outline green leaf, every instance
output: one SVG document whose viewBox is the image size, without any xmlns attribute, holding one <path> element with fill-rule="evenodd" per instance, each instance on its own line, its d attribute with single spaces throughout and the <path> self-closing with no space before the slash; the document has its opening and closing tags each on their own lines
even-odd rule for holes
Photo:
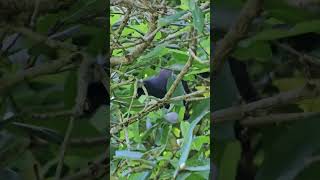
<svg viewBox="0 0 320 180">
<path fill-rule="evenodd" d="M 65 80 L 64 85 L 64 104 L 66 109 L 68 109 L 72 108 L 75 104 L 77 93 L 77 72 L 75 71 L 70 71 Z"/>
<path fill-rule="evenodd" d="M 168 141 L 169 135 L 171 132 L 172 126 L 167 125 L 167 126 L 164 127 L 162 132 L 160 141 L 161 145 L 166 145 Z"/>
<path fill-rule="evenodd" d="M 189 0 L 181 0 L 181 3 L 180 8 L 184 10 L 188 10 L 189 9 L 188 2 L 189 4 Z"/>
<path fill-rule="evenodd" d="M 168 51 L 166 47 L 167 45 L 167 43 L 165 43 L 157 46 L 148 53 L 140 58 L 139 57 L 139 61 L 145 61 L 145 60 L 157 58 L 162 56 L 165 55 Z"/>
<path fill-rule="evenodd" d="M 83 33 L 84 34 L 89 36 L 88 40 L 89 42 L 83 44 L 86 45 L 86 50 L 91 54 L 94 56 L 95 56 L 105 51 L 107 43 L 106 44 L 107 38 L 108 38 L 104 28 L 100 28 L 89 26 L 83 26 L 85 25 L 81 26 L 81 30 Z"/>
<path fill-rule="evenodd" d="M 196 0 L 190 0 L 190 7 L 189 7 L 192 13 L 194 26 L 197 31 L 199 32 L 203 32 L 204 24 L 204 14 L 198 5 L 199 4 L 194 1 Z"/>
<path fill-rule="evenodd" d="M 236 176 L 237 170 L 238 161 L 240 160 L 241 150 L 241 146 L 239 142 L 237 141 L 230 141 L 226 146 L 222 155 L 219 166 L 218 180 L 234 180 Z"/>
<path fill-rule="evenodd" d="M 151 175 L 151 172 L 149 171 L 143 171 L 145 172 L 136 173 L 130 176 L 129 179 L 130 180 L 148 180 Z"/>
<path fill-rule="evenodd" d="M 185 180 L 192 174 L 189 172 L 183 172 L 179 173 L 179 174 L 177 178 L 177 180 Z"/>
<path fill-rule="evenodd" d="M 147 96 L 145 95 L 141 95 L 138 100 L 140 103 L 144 103 L 147 98 Z"/>
<path fill-rule="evenodd" d="M 24 130 L 29 132 L 37 136 L 46 140 L 52 141 L 60 144 L 63 140 L 63 136 L 56 131 L 49 128 L 38 126 L 28 124 L 24 123 L 17 122 L 13 122 L 12 124 L 17 127 L 20 128 L 24 129 Z"/>
<path fill-rule="evenodd" d="M 210 142 L 210 137 L 208 136 L 198 136 L 196 137 L 195 137 L 193 142 L 192 145 L 192 149 L 194 149 L 198 151 L 200 150 L 203 144 L 209 144 Z"/>
<path fill-rule="evenodd" d="M 0 155 L 1 159 L 0 164 L 0 169 L 9 165 L 22 155 L 24 151 L 26 151 L 30 143 L 29 139 L 20 138 L 16 137 L 11 134 L 7 133 L 6 131 L 2 131 L 1 133 L 0 131 Z"/>
<path fill-rule="evenodd" d="M 283 38 L 294 36 L 302 34 L 314 32 L 315 33 L 320 33 L 320 20 L 311 20 L 313 21 L 308 21 L 299 23 L 297 24 L 292 28 L 288 30 L 278 29 L 267 29 L 262 31 L 258 33 L 254 36 L 246 40 L 248 44 L 252 43 L 256 41 L 263 41 L 274 40 L 278 39 Z"/>
<path fill-rule="evenodd" d="M 45 14 L 47 15 L 39 16 L 39 17 L 37 21 L 36 27 L 36 31 L 44 34 L 48 32 L 50 27 L 54 24 L 57 23 L 60 18 L 58 14 Z"/>
<path fill-rule="evenodd" d="M 98 108 L 94 115 L 90 118 L 90 122 L 100 133 L 105 134 L 107 133 L 107 120 L 109 116 L 110 112 L 110 111 L 109 107 L 105 106 L 102 106 Z"/>
<path fill-rule="evenodd" d="M 175 59 L 175 62 L 173 63 L 186 63 L 187 59 L 188 59 L 189 55 L 185 50 L 169 49 L 168 52 L 172 53 L 173 59 Z"/>
<path fill-rule="evenodd" d="M 34 167 L 35 165 L 39 165 L 32 151 L 28 150 L 21 155 L 21 157 L 15 161 L 14 162 L 14 166 L 17 167 L 19 174 L 25 178 L 26 179 L 36 179 L 36 172 L 34 171 Z"/>
<path fill-rule="evenodd" d="M 128 133 L 129 131 L 128 135 L 129 133 L 129 138 L 133 138 L 136 142 L 140 142 L 140 136 L 139 131 L 140 133 L 139 128 L 139 122 L 135 122 L 131 124 L 130 124 L 128 128 Z"/>
<path fill-rule="evenodd" d="M 308 164 L 309 163 L 305 163 L 309 158 L 313 157 L 315 153 L 319 152 L 320 148 L 320 132 L 318 127 L 320 126 L 319 116 L 311 118 L 300 120 L 293 125 L 290 129 L 283 133 L 283 135 L 276 139 L 272 143 L 272 147 L 266 151 L 264 161 L 259 170 L 256 177 L 257 180 L 278 179 L 280 180 L 295 179 L 298 174 L 304 169 L 305 169 Z"/>
<path fill-rule="evenodd" d="M 119 14 L 111 14 L 110 17 L 110 25 L 112 26 L 121 19 L 121 15 Z"/>
<path fill-rule="evenodd" d="M 238 101 L 239 92 L 235 83 L 235 81 L 231 72 L 230 67 L 228 62 L 226 62 L 222 68 L 221 72 L 219 74 L 216 79 L 212 82 L 211 83 L 215 85 L 211 87 L 213 92 L 212 96 L 211 108 L 212 106 L 212 111 L 214 111 L 230 107 L 236 102 Z M 229 139 L 230 140 L 235 139 L 233 121 L 228 122 L 216 124 L 216 126 L 214 126 L 215 135 L 215 139 L 220 140 L 225 140 Z"/>
<path fill-rule="evenodd" d="M 200 175 L 198 171 L 197 173 L 195 172 L 193 173 L 191 173 L 189 177 L 185 179 L 188 180 L 208 180 L 208 175 L 205 177 L 204 178 L 201 174 Z M 206 172 L 204 171 L 199 171 L 202 172 Z"/>
<path fill-rule="evenodd" d="M 285 22 L 286 23 L 291 24 L 295 24 L 295 23 L 313 19 L 318 19 L 317 13 L 313 13 L 306 10 L 304 8 L 291 6 L 288 2 L 290 2 L 289 1 L 269 0 L 264 2 L 264 6 L 270 17 L 273 17 Z M 299 2 L 303 2 L 305 1 L 301 1 Z M 290 1 L 292 2 L 294 2 L 295 1 Z"/>
<path fill-rule="evenodd" d="M 249 45 L 248 47 L 244 47 L 238 46 L 233 53 L 232 56 L 235 57 L 240 60 L 249 60 L 254 59 L 258 61 L 265 62 L 272 59 L 272 51 L 269 43 L 263 41 L 259 41 Z"/>
<path fill-rule="evenodd" d="M 168 16 L 163 17 L 159 19 L 159 25 L 163 27 L 164 26 L 168 25 L 176 21 L 182 16 L 185 14 L 186 14 L 187 11 L 179 11 L 181 12 L 176 12 L 175 14 Z"/>
<path fill-rule="evenodd" d="M 72 9 L 69 12 L 68 10 L 69 15 L 66 15 L 61 21 L 66 23 L 70 23 L 74 22 L 79 21 L 82 17 L 87 16 L 93 12 L 104 12 L 107 7 L 107 3 L 103 0 L 91 0 L 87 1 L 79 1 L 73 5 Z"/>
<path fill-rule="evenodd" d="M 182 135 L 182 137 L 186 137 L 187 135 L 187 133 L 190 127 L 190 123 L 186 121 L 181 121 L 180 126 L 181 131 Z"/>
<path fill-rule="evenodd" d="M 140 135 L 141 139 L 140 137 L 140 141 L 137 142 L 139 142 L 145 140 L 151 133 L 153 131 L 161 124 L 158 123 L 154 125 L 149 129 Z"/>
<path fill-rule="evenodd" d="M 178 108 L 178 110 L 179 114 L 178 112 L 179 117 L 178 122 L 179 122 L 183 121 L 186 109 L 186 107 L 184 106 L 179 106 L 181 107 L 177 106 Z"/>
<path fill-rule="evenodd" d="M 115 157 L 117 158 L 121 158 L 121 159 L 125 158 L 132 159 L 141 159 L 141 158 L 143 155 L 143 153 L 136 151 L 123 150 L 119 150 L 115 152 Z"/>
<path fill-rule="evenodd" d="M 196 126 L 209 112 L 209 108 L 208 103 L 209 105 L 209 100 L 204 100 L 197 106 L 200 107 L 201 107 L 201 111 L 195 111 L 190 118 L 191 120 L 191 124 L 188 132 L 186 136 L 184 137 L 183 142 L 182 149 L 182 153 L 178 163 L 178 167 L 176 167 L 176 173 L 178 173 L 178 171 L 186 165 L 186 161 L 188 158 L 189 152 L 190 152 L 193 139 L 193 131 Z"/>
</svg>

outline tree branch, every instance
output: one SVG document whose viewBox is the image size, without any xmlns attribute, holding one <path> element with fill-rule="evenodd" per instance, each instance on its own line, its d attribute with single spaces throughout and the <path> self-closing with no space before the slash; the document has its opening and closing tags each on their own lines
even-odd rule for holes
<svg viewBox="0 0 320 180">
<path fill-rule="evenodd" d="M 157 32 L 161 29 L 159 28 L 157 28 L 157 16 L 152 16 L 152 21 L 150 22 L 150 26 L 149 31 L 143 38 L 144 42 L 143 43 L 136 46 L 136 47 L 129 55 L 117 57 L 111 57 L 110 60 L 110 65 L 113 66 L 121 64 L 129 64 L 142 54 L 150 45 Z"/>
<path fill-rule="evenodd" d="M 311 87 L 307 85 L 302 88 L 297 89 L 287 92 L 281 93 L 272 97 L 267 98 L 250 103 L 249 104 L 241 105 L 220 110 L 215 111 L 211 114 L 213 122 L 215 123 L 219 123 L 232 120 L 244 118 L 247 114 L 254 111 L 259 109 L 268 108 L 281 105 L 290 103 L 305 99 L 312 98 L 319 96 L 319 89 L 316 88 L 318 87 Z"/>
<path fill-rule="evenodd" d="M 67 57 L 63 58 L 56 60 L 55 60 L 51 63 L 47 63 L 42 65 L 36 66 L 26 70 L 17 73 L 13 75 L 6 75 L 0 79 L 0 95 L 4 94 L 5 93 L 11 88 L 17 84 L 25 80 L 34 78 L 39 76 L 56 72 L 56 71 L 65 66 L 75 61 L 75 60 L 82 59 L 82 55 L 79 53 L 74 53 Z"/>
<path fill-rule="evenodd" d="M 279 124 L 279 123 L 295 121 L 300 120 L 305 120 L 306 118 L 310 118 L 315 116 L 319 116 L 320 112 L 304 112 L 302 113 L 284 113 L 271 115 L 260 117 L 249 117 L 241 121 L 241 124 L 245 126 L 256 127 L 256 126 L 274 124 Z"/>
<path fill-rule="evenodd" d="M 95 161 L 92 163 L 87 167 L 74 174 L 64 178 L 61 180 L 77 180 L 90 179 L 94 179 L 96 178 L 107 174 L 109 166 L 109 162 L 108 158 L 107 153 L 105 153 Z"/>
<path fill-rule="evenodd" d="M 32 14 L 34 10 L 35 6 L 37 0 L 0 0 L 0 15 L 3 19 L 3 17 L 9 17 L 11 18 L 19 15 L 22 13 Z M 45 13 L 55 11 L 57 11 L 63 8 L 69 7 L 77 1 L 75 0 L 63 0 L 65 1 L 57 0 L 41 0 L 40 2 L 39 0 L 38 11 L 40 13 Z"/>
<path fill-rule="evenodd" d="M 246 34 L 249 26 L 255 17 L 258 16 L 261 10 L 263 2 L 263 0 L 248 0 L 241 11 L 239 16 L 235 24 L 231 28 L 222 40 L 218 44 L 216 51 L 213 56 L 212 71 L 211 71 L 213 78 L 214 76 L 215 78 L 222 68 L 226 58 L 235 47 L 237 44 Z"/>
<path fill-rule="evenodd" d="M 78 47 L 77 46 L 72 44 L 59 41 L 51 39 L 46 36 L 42 35 L 27 28 L 23 27 L 15 27 L 11 25 L 7 25 L 7 28 L 11 30 L 19 33 L 33 40 L 37 43 L 43 43 L 52 48 L 57 48 L 72 51 L 78 51 Z"/>
</svg>

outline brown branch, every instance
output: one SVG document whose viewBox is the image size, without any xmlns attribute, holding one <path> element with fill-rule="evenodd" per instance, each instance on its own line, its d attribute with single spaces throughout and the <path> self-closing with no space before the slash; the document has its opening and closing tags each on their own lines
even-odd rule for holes
<svg viewBox="0 0 320 180">
<path fill-rule="evenodd" d="M 263 0 L 248 0 L 241 11 L 239 16 L 236 22 L 235 23 L 224 37 L 218 44 L 216 51 L 213 56 L 212 71 L 212 76 L 215 77 L 217 76 L 223 66 L 224 62 L 227 57 L 235 47 L 237 44 L 246 34 L 249 26 L 255 17 L 258 16 L 261 11 Z"/>
<path fill-rule="evenodd" d="M 70 140 L 72 131 L 74 126 L 74 122 L 76 118 L 80 117 L 83 113 L 86 98 L 87 94 L 87 90 L 90 79 L 93 77 L 89 76 L 93 73 L 89 70 L 91 70 L 91 66 L 93 62 L 90 58 L 86 57 L 84 57 L 78 70 L 78 86 L 77 92 L 76 103 L 73 110 L 74 110 L 73 114 L 70 118 L 69 124 L 65 135 L 63 143 L 61 145 L 60 149 L 59 160 L 56 171 L 55 177 L 56 179 L 60 179 L 62 168 L 64 161 L 65 154 Z"/>
<path fill-rule="evenodd" d="M 274 43 L 274 44 L 290 53 L 294 55 L 299 57 L 301 59 L 305 60 L 309 63 L 320 67 L 320 59 L 316 57 L 301 53 L 302 52 L 299 52 L 293 48 L 286 44 L 281 43 L 277 42 Z"/>
<path fill-rule="evenodd" d="M 136 8 L 144 11 L 148 11 L 152 13 L 154 13 L 158 10 L 160 9 L 164 9 L 166 7 L 161 5 L 155 4 L 151 4 L 151 2 L 147 1 L 141 2 L 133 0 L 111 0 L 110 3 L 110 5 L 114 6 L 121 5 L 130 8 Z"/>
<path fill-rule="evenodd" d="M 104 153 L 103 155 L 93 162 L 87 167 L 72 175 L 66 177 L 61 180 L 75 180 L 90 179 L 94 179 L 102 176 L 107 174 L 108 171 L 109 173 L 109 162 L 107 153 Z"/>
<path fill-rule="evenodd" d="M 35 6 L 37 3 L 35 2 L 39 0 L 1 0 L 0 1 L 0 15 L 3 19 L 3 17 L 7 17 L 11 18 L 19 15 L 22 13 L 26 13 L 31 15 L 34 11 Z M 59 9 L 69 7 L 76 2 L 76 0 L 63 0 L 65 1 L 57 0 L 43 0 L 39 1 L 38 10 L 37 10 L 40 14 L 42 13 L 46 13 L 61 10 Z"/>
<path fill-rule="evenodd" d="M 76 60 L 82 59 L 82 55 L 79 53 L 74 53 L 67 57 L 56 60 L 52 62 L 37 66 L 31 68 L 17 73 L 13 75 L 6 75 L 0 79 L 0 95 L 4 94 L 5 93 L 11 88 L 17 84 L 25 80 L 34 78 L 39 76 L 48 74 L 53 73 L 57 71 L 61 68 L 71 63 Z"/>
<path fill-rule="evenodd" d="M 109 76 L 102 66 L 98 65 L 94 66 L 96 67 L 96 70 L 99 74 L 99 78 L 101 82 L 104 86 L 107 91 L 107 92 L 110 96 L 111 92 L 110 94 L 110 78 Z"/>
<path fill-rule="evenodd" d="M 168 100 L 171 102 L 185 100 L 187 101 L 190 100 L 191 97 L 201 95 L 205 93 L 206 93 L 208 92 L 204 90 L 201 90 L 197 91 L 187 94 L 180 96 L 174 97 Z"/>
<path fill-rule="evenodd" d="M 67 116 L 71 116 L 73 113 L 73 111 L 71 110 L 64 110 L 60 111 L 54 112 L 38 113 L 26 112 L 21 113 L 24 114 L 21 116 L 28 116 L 33 119 L 46 120 L 51 119 L 49 118 L 54 118 Z M 54 120 L 56 120 L 55 118 Z"/>
<path fill-rule="evenodd" d="M 11 25 L 7 25 L 6 27 L 10 30 L 17 32 L 31 39 L 37 43 L 43 43 L 52 48 L 57 48 L 72 51 L 78 51 L 78 47 L 77 46 L 72 44 L 59 41 L 51 39 L 46 36 L 42 35 L 27 28 L 23 27 L 15 27 Z"/>
<path fill-rule="evenodd" d="M 290 103 L 305 99 L 312 98 L 319 96 L 319 89 L 316 88 L 318 87 L 311 87 L 307 84 L 305 87 L 294 90 L 287 92 L 281 93 L 272 97 L 267 98 L 250 103 L 249 104 L 241 105 L 220 110 L 215 111 L 211 115 L 214 122 L 214 123 L 218 123 L 233 120 L 244 118 L 247 114 L 254 111 L 259 109 L 268 108 L 281 105 Z"/>
<path fill-rule="evenodd" d="M 310 157 L 304 159 L 303 163 L 305 167 L 307 167 L 314 163 L 316 163 L 320 162 L 320 155 L 314 155 Z"/>
<path fill-rule="evenodd" d="M 77 138 L 77 139 L 75 138 L 70 140 L 70 145 L 74 147 L 77 146 L 90 146 L 90 147 L 99 145 L 103 145 L 108 146 L 108 144 L 109 144 L 107 140 L 108 140 L 107 137 L 103 136 L 103 137 L 84 138 Z"/>
<path fill-rule="evenodd" d="M 94 63 L 88 58 L 83 58 L 83 59 L 80 66 L 78 71 L 78 75 L 77 92 L 76 103 L 73 110 L 74 110 L 74 115 L 75 117 L 79 117 L 83 114 L 87 92 L 89 81 L 90 81 L 92 77 L 91 65 Z"/>
<path fill-rule="evenodd" d="M 161 29 L 161 27 L 157 27 L 157 16 L 153 15 L 151 22 L 148 24 L 150 25 L 149 32 L 142 38 L 143 40 L 135 43 L 136 47 L 129 55 L 116 57 L 112 57 L 110 58 L 110 62 L 111 66 L 113 66 L 121 64 L 129 64 L 131 63 L 143 53 L 150 45 L 157 32 Z M 135 4 L 135 2 L 130 0 L 113 0 L 112 2 L 111 0 L 111 5 L 124 4 L 130 4 L 129 8 L 130 6 L 132 9 L 132 4 Z M 210 4 L 211 3 L 207 2 L 202 4 L 200 8 L 203 10 L 209 7 Z M 189 12 L 182 16 L 180 19 L 185 19 L 189 18 L 192 14 Z M 154 5 L 151 6 L 154 7 Z"/>
<path fill-rule="evenodd" d="M 129 20 L 131 16 L 130 17 L 131 13 L 131 9 L 128 9 L 119 27 L 116 32 L 115 31 L 116 37 L 114 38 L 118 39 L 121 35 L 125 27 L 128 23 Z"/>
<path fill-rule="evenodd" d="M 117 43 L 119 39 L 120 38 L 123 31 L 125 27 L 128 23 L 131 16 L 130 17 L 131 13 L 131 8 L 129 8 L 126 13 L 119 27 L 114 34 L 114 38 Z M 114 48 L 112 45 L 110 49 L 110 53 L 112 56 L 114 49 Z"/>
<path fill-rule="evenodd" d="M 169 100 L 170 96 L 171 97 L 178 86 L 185 74 L 187 73 L 191 66 L 194 58 L 191 56 L 190 55 L 189 59 L 173 83 L 163 99 L 165 101 Z M 189 49 L 189 50 L 193 52 L 193 51 Z M 195 44 L 194 42 L 193 44 Z"/>
<path fill-rule="evenodd" d="M 55 179 L 59 180 L 61 176 L 63 164 L 64 164 L 64 159 L 67 148 L 68 145 L 70 140 L 72 131 L 74 126 L 74 117 L 71 117 L 69 123 L 64 139 L 62 144 L 61 145 L 59 155 L 59 159 L 58 164 L 56 170 Z"/>
<path fill-rule="evenodd" d="M 316 116 L 318 116 L 320 113 L 318 112 L 304 112 L 302 113 L 288 113 L 276 114 L 260 117 L 249 117 L 241 121 L 241 124 L 245 126 L 256 126 L 274 124 L 279 124 L 281 123 L 294 121 L 301 120 L 305 120 L 306 118 L 310 118 Z"/>
<path fill-rule="evenodd" d="M 91 146 L 89 147 L 95 146 L 108 145 L 107 141 L 107 137 L 103 136 L 101 137 L 97 137 L 79 138 L 71 138 L 69 142 L 70 146 L 74 147 L 78 147 Z M 31 146 L 40 147 L 45 147 L 49 145 L 52 145 L 52 143 L 57 143 L 53 141 L 50 141 L 38 138 L 33 138 L 31 142 Z"/>
<path fill-rule="evenodd" d="M 131 63 L 145 51 L 150 45 L 152 41 L 156 34 L 156 33 L 161 29 L 156 27 L 156 17 L 154 17 L 153 20 L 153 22 L 150 22 L 150 32 L 146 34 L 143 38 L 144 39 L 144 43 L 142 43 L 136 46 L 136 47 L 129 55 L 117 57 L 111 57 L 110 60 L 110 65 L 113 66 L 121 64 L 129 64 Z"/>
</svg>

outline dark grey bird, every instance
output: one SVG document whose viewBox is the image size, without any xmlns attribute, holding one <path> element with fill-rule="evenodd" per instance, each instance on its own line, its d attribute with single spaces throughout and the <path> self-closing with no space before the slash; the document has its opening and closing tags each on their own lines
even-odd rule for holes
<svg viewBox="0 0 320 180">
<path fill-rule="evenodd" d="M 169 78 L 172 74 L 172 70 L 162 69 L 159 74 L 160 75 L 154 76 L 152 77 L 143 81 L 143 83 L 149 95 L 159 98 L 163 98 L 165 95 L 167 91 L 167 83 Z M 143 88 L 139 87 L 137 92 L 138 96 L 140 96 L 144 94 Z"/>
<path fill-rule="evenodd" d="M 152 77 L 142 81 L 147 91 L 149 96 L 153 96 L 157 98 L 164 98 L 167 92 L 167 86 L 168 80 L 173 74 L 172 70 L 162 69 L 157 76 L 152 76 Z M 190 104 L 184 101 L 184 105 L 186 108 L 186 112 L 184 116 L 184 119 L 188 119 L 189 118 L 189 114 Z M 187 82 L 182 80 L 182 83 L 185 93 L 189 93 L 191 92 L 188 86 Z M 142 88 L 143 87 L 139 87 L 137 91 L 138 98 L 139 97 L 144 94 L 145 94 Z M 169 108 L 169 105 L 165 105 L 166 108 Z"/>
</svg>

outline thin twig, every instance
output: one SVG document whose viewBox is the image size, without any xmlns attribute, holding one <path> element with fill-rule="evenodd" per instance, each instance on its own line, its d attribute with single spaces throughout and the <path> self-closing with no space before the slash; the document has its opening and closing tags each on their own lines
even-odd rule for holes
<svg viewBox="0 0 320 180">
<path fill-rule="evenodd" d="M 278 124 L 286 122 L 290 122 L 300 120 L 304 120 L 311 117 L 318 116 L 320 113 L 320 112 L 304 112 L 302 113 L 288 113 L 276 114 L 260 117 L 249 117 L 241 121 L 241 124 L 245 126 L 251 126 L 249 127 L 255 126 L 253 127 L 257 126 L 273 124 Z"/>
<path fill-rule="evenodd" d="M 307 85 L 303 87 L 288 92 L 284 92 L 274 96 L 260 100 L 247 104 L 232 107 L 216 111 L 211 113 L 212 119 L 213 122 L 214 120 L 214 123 L 219 123 L 227 121 L 231 121 L 237 119 L 245 117 L 249 113 L 259 109 L 268 108 L 281 105 L 290 103 L 305 99 L 312 98 L 319 96 L 319 89 L 316 87 L 310 87 Z"/>
<path fill-rule="evenodd" d="M 72 175 L 66 177 L 61 180 L 76 180 L 89 179 L 87 178 L 93 179 L 102 175 L 106 175 L 108 171 L 109 166 L 109 162 L 108 158 L 107 153 L 103 153 L 99 158 L 90 165 L 87 167 Z"/>
<path fill-rule="evenodd" d="M 111 57 L 110 60 L 110 65 L 113 66 L 121 64 L 129 64 L 131 63 L 145 51 L 150 45 L 152 41 L 156 34 L 161 28 L 157 28 L 157 20 L 158 16 L 154 14 L 151 15 L 151 20 L 149 24 L 149 30 L 147 34 L 143 37 L 144 43 L 137 45 L 136 47 L 129 55 L 117 57 Z"/>
<path fill-rule="evenodd" d="M 60 179 L 63 165 L 64 163 L 65 151 L 66 153 L 67 146 L 69 143 L 69 142 L 71 135 L 72 130 L 74 126 L 74 117 L 71 117 L 69 123 L 64 139 L 63 143 L 62 144 L 60 149 L 59 160 L 56 170 L 55 178 L 58 180 Z"/>
<path fill-rule="evenodd" d="M 66 134 L 62 145 L 61 146 L 59 162 L 56 171 L 56 179 L 59 180 L 60 178 L 63 165 L 64 157 L 66 149 L 70 139 L 72 130 L 74 125 L 74 121 L 76 117 L 77 118 L 82 115 L 84 109 L 84 105 L 86 98 L 88 85 L 90 78 L 90 69 L 92 62 L 89 58 L 85 57 L 82 60 L 81 64 L 78 71 L 78 89 L 75 107 L 74 108 L 73 116 L 71 116 Z"/>
<path fill-rule="evenodd" d="M 316 57 L 301 53 L 302 52 L 299 52 L 293 48 L 286 44 L 281 43 L 277 42 L 274 42 L 274 44 L 290 53 L 294 55 L 299 57 L 301 59 L 305 60 L 309 63 L 313 64 L 320 67 L 320 59 Z"/>
<path fill-rule="evenodd" d="M 227 57 L 235 47 L 237 44 L 246 34 L 249 26 L 255 17 L 258 16 L 261 11 L 263 0 L 248 0 L 241 11 L 239 16 L 236 22 L 233 26 L 224 37 L 218 44 L 218 45 L 213 56 L 212 71 L 212 76 L 215 77 L 217 76 L 223 66 L 224 62 Z"/>
<path fill-rule="evenodd" d="M 30 38 L 37 43 L 43 43 L 47 45 L 52 48 L 57 48 L 71 51 L 73 52 L 78 51 L 79 48 L 76 45 L 64 42 L 61 42 L 56 40 L 50 39 L 46 36 L 44 36 L 27 28 L 23 27 L 17 27 L 10 25 L 6 25 L 7 28 L 19 33 Z"/>
<path fill-rule="evenodd" d="M 40 0 L 35 0 L 34 5 L 34 9 L 33 13 L 31 17 L 29 26 L 32 28 L 35 26 L 35 22 L 39 11 Z"/>
<path fill-rule="evenodd" d="M 82 55 L 79 53 L 72 53 L 70 56 L 55 60 L 51 63 L 48 63 L 30 68 L 14 75 L 7 75 L 3 76 L 0 80 L 0 95 L 4 93 L 9 89 L 19 83 L 27 79 L 31 79 L 42 75 L 49 74 L 55 72 L 66 65 L 71 63 L 76 60 L 81 59 L 82 59 Z"/>
</svg>

